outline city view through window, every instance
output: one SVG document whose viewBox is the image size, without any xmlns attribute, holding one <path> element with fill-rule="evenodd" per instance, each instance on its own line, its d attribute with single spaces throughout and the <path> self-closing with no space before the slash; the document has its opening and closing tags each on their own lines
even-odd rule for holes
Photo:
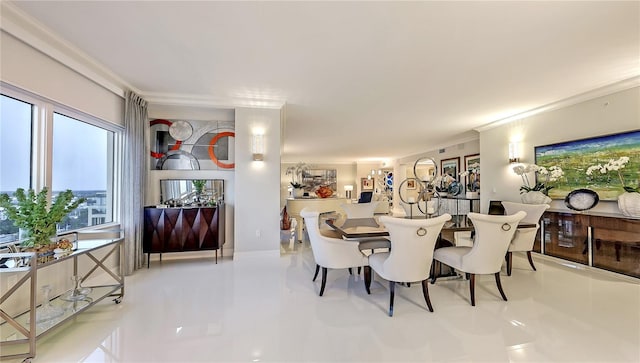
<svg viewBox="0 0 640 363">
<path fill-rule="evenodd" d="M 53 113 L 51 118 L 53 127 L 52 139 L 50 188 L 53 201 L 61 191 L 70 189 L 77 198 L 83 197 L 87 200 L 63 219 L 58 226 L 58 233 L 113 222 L 113 164 L 114 132 L 93 125 L 59 113 Z M 27 190 L 31 187 L 32 173 L 32 156 L 41 150 L 32 150 L 32 117 L 34 105 L 2 95 L 0 127 L 0 193 L 5 193 L 12 197 L 18 187 Z M 7 216 L 4 210 L 0 207 L 0 243 L 20 240 L 20 231 Z M 41 145 L 33 145 L 35 149 Z"/>
</svg>

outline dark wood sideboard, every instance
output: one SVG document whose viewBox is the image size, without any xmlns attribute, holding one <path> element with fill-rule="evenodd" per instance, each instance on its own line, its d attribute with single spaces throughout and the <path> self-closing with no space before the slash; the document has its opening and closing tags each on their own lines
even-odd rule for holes
<svg viewBox="0 0 640 363">
<path fill-rule="evenodd" d="M 559 211 L 546 211 L 542 217 L 541 227 L 534 246 L 534 251 L 578 263 L 640 278 L 640 219 L 601 213 L 575 213 Z M 541 236 L 544 242 L 541 244 Z"/>
<path fill-rule="evenodd" d="M 144 223 L 143 252 L 147 254 L 147 264 L 149 268 L 150 253 L 160 253 L 160 259 L 163 253 L 210 250 L 215 250 L 215 260 L 217 264 L 218 250 L 221 250 L 225 241 L 225 211 L 224 204 L 220 203 L 217 207 L 169 208 L 144 207 Z"/>
</svg>

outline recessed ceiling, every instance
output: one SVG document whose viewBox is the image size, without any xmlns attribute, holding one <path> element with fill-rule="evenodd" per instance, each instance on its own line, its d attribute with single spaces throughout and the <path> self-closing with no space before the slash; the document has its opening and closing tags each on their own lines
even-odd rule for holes
<svg viewBox="0 0 640 363">
<path fill-rule="evenodd" d="M 474 128 L 606 85 L 640 75 L 640 2 L 217 2 L 155 1 L 117 2 L 27 1 L 14 4 L 137 89 L 144 97 L 225 100 L 231 105 L 287 103 L 282 161 L 320 161 L 349 162 L 404 157 L 476 137 Z"/>
</svg>

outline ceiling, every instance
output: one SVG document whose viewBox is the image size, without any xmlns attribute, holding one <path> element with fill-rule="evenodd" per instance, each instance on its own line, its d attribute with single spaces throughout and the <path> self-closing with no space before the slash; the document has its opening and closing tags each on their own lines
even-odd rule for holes
<svg viewBox="0 0 640 363">
<path fill-rule="evenodd" d="M 428 151 L 477 138 L 475 128 L 591 90 L 640 75 L 640 1 L 624 2 L 260 2 L 165 1 L 109 2 L 22 1 L 13 4 L 83 52 L 152 102 L 195 100 L 218 106 L 252 105 L 265 106 L 287 104 L 282 161 L 347 162 L 392 159 Z"/>
</svg>

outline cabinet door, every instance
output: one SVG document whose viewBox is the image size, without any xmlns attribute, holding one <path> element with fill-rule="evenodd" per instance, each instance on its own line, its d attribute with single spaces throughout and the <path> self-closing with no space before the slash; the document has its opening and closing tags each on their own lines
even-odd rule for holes
<svg viewBox="0 0 640 363">
<path fill-rule="evenodd" d="M 566 213 L 550 212 L 546 212 L 543 217 L 544 229 L 545 234 L 544 238 L 545 242 L 545 254 L 584 264 L 588 264 L 588 232 L 589 216 Z"/>
<path fill-rule="evenodd" d="M 183 250 L 182 235 L 182 225 L 181 221 L 182 213 L 182 209 L 166 208 L 164 214 L 164 233 L 165 237 L 164 244 L 164 252 L 178 252 Z"/>
<path fill-rule="evenodd" d="M 218 236 L 219 230 L 218 226 L 219 212 L 218 208 L 200 208 L 200 226 L 199 235 L 200 249 L 206 250 L 217 249 L 221 246 L 218 245 Z"/>
<path fill-rule="evenodd" d="M 144 208 L 144 221 L 143 244 L 143 253 L 154 253 L 163 252 L 165 236 L 164 229 L 164 209 L 152 208 Z"/>
<path fill-rule="evenodd" d="M 620 273 L 636 277 L 640 277 L 640 246 L 640 220 L 592 216 L 590 220 L 593 242 L 592 248 L 593 254 L 593 266 Z"/>
<path fill-rule="evenodd" d="M 183 251 L 194 251 L 199 250 L 199 241 L 200 217 L 200 208 L 189 208 L 182 210 L 181 225 L 181 236 L 183 247 L 182 245 Z"/>
</svg>

